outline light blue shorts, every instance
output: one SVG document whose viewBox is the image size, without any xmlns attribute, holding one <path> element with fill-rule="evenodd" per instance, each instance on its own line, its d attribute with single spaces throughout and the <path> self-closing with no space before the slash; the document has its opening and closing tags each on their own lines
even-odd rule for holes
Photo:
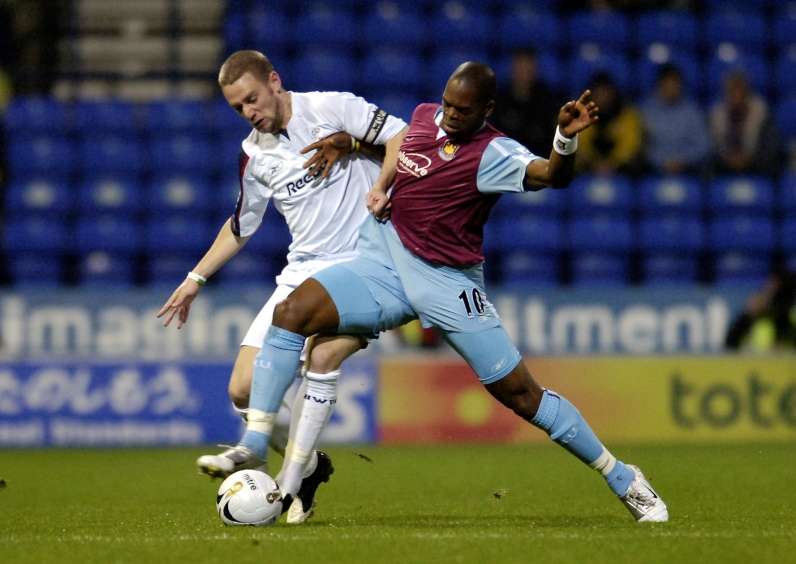
<svg viewBox="0 0 796 564">
<path fill-rule="evenodd" d="M 383 225 L 370 216 L 362 226 L 358 243 L 359 258 L 323 270 L 312 276 L 322 284 L 335 303 L 340 317 L 339 333 L 371 334 L 396 327 L 416 317 L 426 326 L 434 326 L 441 330 L 450 344 L 459 352 L 476 372 L 483 383 L 491 383 L 507 375 L 519 363 L 520 355 L 503 328 L 494 306 L 488 301 L 485 290 L 482 265 L 461 269 L 429 263 L 406 250 L 390 222 Z"/>
</svg>

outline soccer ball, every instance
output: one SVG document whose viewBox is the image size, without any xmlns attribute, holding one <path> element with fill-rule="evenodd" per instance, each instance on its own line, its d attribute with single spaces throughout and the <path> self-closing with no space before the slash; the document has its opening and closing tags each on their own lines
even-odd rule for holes
<svg viewBox="0 0 796 564">
<path fill-rule="evenodd" d="M 242 470 L 232 474 L 225 479 L 219 488 L 216 500 L 218 515 L 226 525 L 241 525 L 264 526 L 273 524 L 282 513 L 282 495 L 276 482 L 264 472 L 257 470 Z"/>
</svg>

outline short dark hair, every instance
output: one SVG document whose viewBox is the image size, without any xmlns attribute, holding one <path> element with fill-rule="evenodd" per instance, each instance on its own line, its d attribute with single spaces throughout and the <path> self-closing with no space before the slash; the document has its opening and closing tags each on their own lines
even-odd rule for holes
<svg viewBox="0 0 796 564">
<path fill-rule="evenodd" d="M 488 65 L 481 63 L 472 61 L 468 61 L 459 65 L 450 78 L 450 80 L 456 79 L 467 83 L 475 87 L 479 95 L 479 99 L 485 102 L 496 99 L 497 84 L 495 74 L 492 68 Z"/>
<path fill-rule="evenodd" d="M 227 58 L 220 68 L 218 78 L 218 82 L 220 86 L 226 86 L 234 83 L 246 73 L 250 73 L 259 80 L 266 81 L 274 69 L 273 65 L 263 53 L 253 50 L 242 50 L 234 53 Z"/>
</svg>

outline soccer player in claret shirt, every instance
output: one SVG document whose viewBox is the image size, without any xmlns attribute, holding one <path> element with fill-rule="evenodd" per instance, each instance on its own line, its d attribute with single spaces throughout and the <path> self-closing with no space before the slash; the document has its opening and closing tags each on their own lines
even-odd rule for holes
<svg viewBox="0 0 796 564">
<path fill-rule="evenodd" d="M 167 326 L 176 315 L 179 327 L 188 320 L 191 304 L 206 280 L 233 257 L 256 231 L 270 202 L 284 216 L 292 237 L 285 269 L 276 277 L 277 288 L 260 311 L 243 340 L 229 383 L 229 394 L 238 411 L 247 412 L 252 373 L 259 369 L 253 365 L 271 321 L 274 307 L 310 275 L 326 267 L 355 257 L 359 228 L 368 216 L 364 197 L 379 175 L 380 163 L 375 157 L 374 146 L 383 145 L 403 131 L 407 124 L 353 94 L 336 92 L 289 92 L 283 88 L 280 77 L 266 57 L 257 51 L 238 51 L 226 60 L 219 71 L 219 83 L 228 104 L 254 127 L 242 144 L 240 167 L 240 192 L 233 216 L 222 227 L 210 248 L 158 312 Z M 360 336 L 317 337 L 311 347 L 305 379 L 293 379 L 292 394 L 281 391 L 267 417 L 248 414 L 249 422 L 264 432 L 257 437 L 270 437 L 272 447 L 285 454 L 285 465 L 303 480 L 299 500 L 289 511 L 288 522 L 301 523 L 310 513 L 316 488 L 334 471 L 326 453 L 312 451 L 319 432 L 330 416 L 335 400 L 342 360 L 364 346 L 364 338 Z M 216 455 L 204 455 L 196 461 L 200 471 L 219 478 L 245 468 L 265 468 L 267 439 L 234 446 Z M 300 433 L 291 424 L 289 439 L 286 430 L 292 417 L 288 408 L 294 395 L 292 418 L 305 420 Z"/>
<path fill-rule="evenodd" d="M 361 227 L 358 259 L 314 273 L 275 309 L 273 322 L 258 359 L 267 369 L 256 373 L 252 384 L 251 408 L 267 407 L 270 395 L 280 395 L 289 385 L 307 335 L 330 332 L 367 334 L 392 328 L 416 314 L 424 324 L 438 327 L 452 347 L 467 361 L 489 392 L 523 419 L 548 433 L 551 439 L 602 474 L 610 488 L 638 521 L 668 521 L 667 507 L 638 468 L 619 461 L 602 444 L 576 408 L 563 396 L 541 387 L 527 370 L 516 347 L 511 343 L 484 288 L 482 243 L 483 229 L 491 208 L 502 193 L 565 186 L 572 180 L 578 133 L 598 120 L 598 109 L 588 91 L 561 107 L 550 159 L 541 158 L 485 122 L 494 109 L 495 77 L 491 67 L 469 61 L 458 67 L 448 80 L 441 104 L 418 105 L 399 147 L 389 142 L 381 173 L 368 196 L 368 206 L 374 216 Z M 258 427 L 250 423 L 242 443 L 257 440 Z M 297 486 L 289 480 L 280 484 L 289 495 Z"/>
</svg>

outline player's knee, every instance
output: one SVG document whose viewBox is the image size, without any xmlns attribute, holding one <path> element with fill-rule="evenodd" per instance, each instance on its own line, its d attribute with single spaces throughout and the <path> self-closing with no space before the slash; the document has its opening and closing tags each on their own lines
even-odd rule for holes
<svg viewBox="0 0 796 564">
<path fill-rule="evenodd" d="M 312 317 L 312 312 L 303 304 L 290 296 L 275 306 L 272 324 L 283 329 L 296 333 L 308 336 L 307 329 Z"/>
<path fill-rule="evenodd" d="M 317 344 L 312 348 L 310 356 L 310 370 L 319 373 L 325 373 L 337 370 L 348 356 L 361 349 L 363 345 L 360 339 L 347 338 L 339 339 L 340 338 L 329 341 L 321 342 Z"/>
</svg>

